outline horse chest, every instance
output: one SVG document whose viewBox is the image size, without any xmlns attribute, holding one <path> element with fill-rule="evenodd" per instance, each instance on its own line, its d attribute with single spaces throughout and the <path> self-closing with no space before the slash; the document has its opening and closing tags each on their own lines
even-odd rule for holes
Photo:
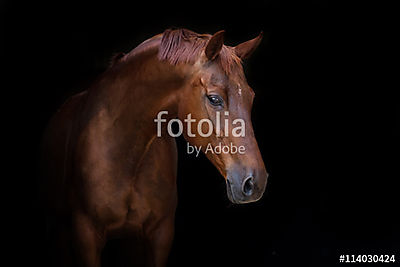
<svg viewBox="0 0 400 267">
<path fill-rule="evenodd" d="M 114 236 L 130 234 L 137 235 L 148 231 L 152 229 L 162 217 L 162 216 L 145 198 L 136 192 L 132 192 L 128 199 L 128 204 L 124 214 L 123 218 L 119 217 L 116 221 L 108 226 L 108 231 L 110 236 Z"/>
</svg>

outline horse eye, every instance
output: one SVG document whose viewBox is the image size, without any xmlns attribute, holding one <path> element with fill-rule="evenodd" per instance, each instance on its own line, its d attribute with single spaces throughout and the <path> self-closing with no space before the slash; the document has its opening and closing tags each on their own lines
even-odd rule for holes
<svg viewBox="0 0 400 267">
<path fill-rule="evenodd" d="M 222 98 L 220 96 L 216 95 L 209 95 L 207 96 L 211 104 L 215 106 L 222 106 L 223 102 Z"/>
</svg>

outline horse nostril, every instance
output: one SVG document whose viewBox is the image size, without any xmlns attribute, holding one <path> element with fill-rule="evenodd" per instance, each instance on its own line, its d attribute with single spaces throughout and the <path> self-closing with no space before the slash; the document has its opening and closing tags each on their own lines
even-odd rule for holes
<svg viewBox="0 0 400 267">
<path fill-rule="evenodd" d="M 253 178 L 254 177 L 250 176 L 246 178 L 243 183 L 242 187 L 242 191 L 245 195 L 249 196 L 252 195 L 254 186 L 253 179 Z"/>
</svg>

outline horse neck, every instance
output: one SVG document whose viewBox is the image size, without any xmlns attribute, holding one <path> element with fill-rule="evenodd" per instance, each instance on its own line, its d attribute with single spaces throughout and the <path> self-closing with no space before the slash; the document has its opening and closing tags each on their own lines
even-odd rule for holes
<svg viewBox="0 0 400 267">
<path fill-rule="evenodd" d="M 154 119 L 160 110 L 168 110 L 170 117 L 176 117 L 177 111 L 177 92 L 186 85 L 188 75 L 184 75 L 182 67 L 176 67 L 159 61 L 157 57 L 157 49 L 152 49 L 133 56 L 113 67 L 107 71 L 94 88 L 90 89 L 89 112 L 97 119 L 93 131 L 98 131 L 98 137 L 103 138 L 106 134 L 116 153 L 122 154 L 132 163 L 135 170 L 156 135 L 156 126 Z"/>
<path fill-rule="evenodd" d="M 155 116 L 160 110 L 167 109 L 171 112 L 171 116 L 175 116 L 177 92 L 185 85 L 186 77 L 182 72 L 182 68 L 177 68 L 158 60 L 156 48 L 127 59 L 120 67 L 113 70 L 115 77 L 112 90 L 108 90 L 109 94 L 108 98 L 110 110 L 114 111 L 115 116 L 143 124 L 153 126 Z M 132 126 L 128 122 L 126 126 Z"/>
</svg>

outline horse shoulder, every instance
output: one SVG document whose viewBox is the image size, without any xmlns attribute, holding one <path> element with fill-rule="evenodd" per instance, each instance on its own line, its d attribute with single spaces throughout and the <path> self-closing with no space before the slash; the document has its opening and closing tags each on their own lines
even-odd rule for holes
<svg viewBox="0 0 400 267">
<path fill-rule="evenodd" d="M 142 160 L 136 172 L 134 185 L 133 183 L 131 193 L 129 200 L 129 211 L 126 220 L 126 225 L 128 228 L 135 225 L 139 225 L 144 228 L 145 233 L 157 227 L 160 222 L 165 218 L 170 216 L 174 216 L 177 202 L 177 187 L 176 183 L 177 171 L 177 150 L 174 138 L 155 138 Z"/>
</svg>

